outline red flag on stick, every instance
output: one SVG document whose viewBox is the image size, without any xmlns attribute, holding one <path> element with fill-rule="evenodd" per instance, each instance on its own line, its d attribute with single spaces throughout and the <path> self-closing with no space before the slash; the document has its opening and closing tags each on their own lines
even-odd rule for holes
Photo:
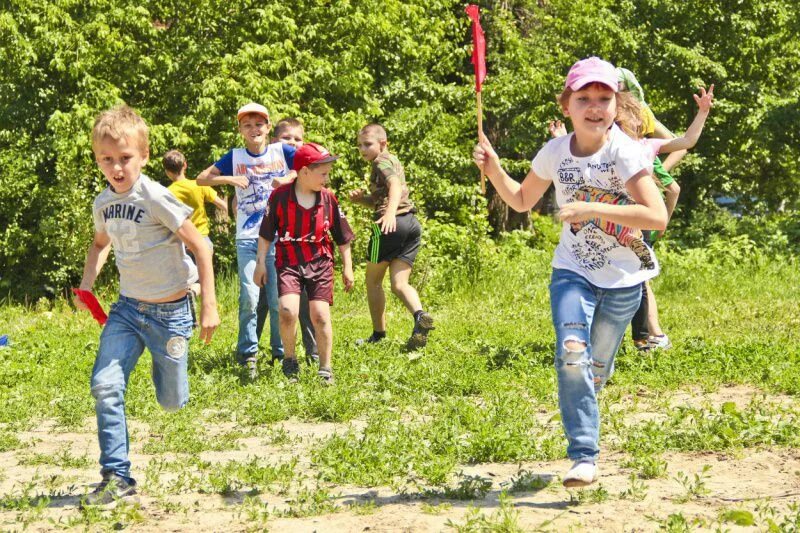
<svg viewBox="0 0 800 533">
<path fill-rule="evenodd" d="M 480 14 L 478 5 L 469 4 L 465 10 L 472 21 L 472 29 L 473 43 L 472 62 L 474 66 L 475 74 L 476 92 L 480 93 L 483 81 L 486 76 L 485 53 L 485 42 L 484 33 L 480 24 Z"/>
<path fill-rule="evenodd" d="M 480 140 L 483 134 L 482 119 L 482 107 L 481 94 L 482 84 L 486 76 L 485 53 L 485 40 L 483 31 L 480 24 L 480 14 L 478 5 L 469 4 L 465 10 L 472 21 L 472 29 L 473 43 L 472 62 L 474 66 L 475 74 L 475 84 L 477 104 L 478 139 Z M 485 194 L 485 176 L 483 170 L 481 170 L 480 181 L 482 194 Z"/>
</svg>

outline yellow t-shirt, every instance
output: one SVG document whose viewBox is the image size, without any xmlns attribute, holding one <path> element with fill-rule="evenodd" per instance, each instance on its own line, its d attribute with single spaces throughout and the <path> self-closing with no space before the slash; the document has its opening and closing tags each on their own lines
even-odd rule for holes
<svg viewBox="0 0 800 533">
<path fill-rule="evenodd" d="M 649 136 L 653 134 L 655 130 L 655 117 L 651 109 L 646 104 L 642 104 L 641 118 L 643 127 L 643 134 L 645 137 Z"/>
<path fill-rule="evenodd" d="M 178 200 L 193 209 L 193 213 L 190 218 L 192 222 L 203 236 L 208 236 L 209 232 L 209 222 L 205 207 L 205 202 L 213 202 L 217 197 L 217 193 L 210 187 L 197 185 L 195 180 L 183 179 L 172 183 L 167 187 Z"/>
</svg>

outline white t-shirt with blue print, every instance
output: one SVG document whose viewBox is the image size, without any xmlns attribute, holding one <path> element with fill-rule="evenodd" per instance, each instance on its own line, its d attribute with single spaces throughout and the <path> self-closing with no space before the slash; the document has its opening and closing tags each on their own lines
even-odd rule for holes
<svg viewBox="0 0 800 533">
<path fill-rule="evenodd" d="M 261 154 L 253 154 L 244 148 L 232 149 L 216 162 L 215 166 L 223 176 L 246 176 L 250 184 L 245 188 L 235 187 L 238 205 L 236 216 L 236 239 L 257 239 L 260 226 L 270 196 L 275 187 L 274 179 L 286 176 L 291 170 L 296 149 L 292 146 L 279 142 L 269 144 Z"/>
</svg>

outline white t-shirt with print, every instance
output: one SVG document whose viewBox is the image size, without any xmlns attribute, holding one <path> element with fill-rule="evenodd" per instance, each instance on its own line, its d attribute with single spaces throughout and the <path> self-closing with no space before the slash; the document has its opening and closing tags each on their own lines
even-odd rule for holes
<svg viewBox="0 0 800 533">
<path fill-rule="evenodd" d="M 573 201 L 575 193 L 580 189 L 587 186 L 628 198 L 624 183 L 643 169 L 652 172 L 652 160 L 648 160 L 641 145 L 626 135 L 616 125 L 611 128 L 606 144 L 594 154 L 586 157 L 578 157 L 571 154 L 570 145 L 574 133 L 551 140 L 537 153 L 532 162 L 532 169 L 539 178 L 554 182 L 557 205 L 561 207 Z M 631 248 L 620 243 L 616 237 L 590 221 L 574 234 L 572 225 L 565 222 L 552 264 L 554 268 L 566 269 L 580 274 L 593 284 L 602 288 L 620 288 L 634 286 L 657 275 L 660 268 L 652 250 L 648 248 L 653 262 L 647 266 Z"/>
</svg>

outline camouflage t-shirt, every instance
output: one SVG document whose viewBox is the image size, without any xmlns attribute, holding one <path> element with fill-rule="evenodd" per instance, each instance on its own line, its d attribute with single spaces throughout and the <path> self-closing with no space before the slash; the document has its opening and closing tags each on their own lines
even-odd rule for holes
<svg viewBox="0 0 800 533">
<path fill-rule="evenodd" d="M 404 170 L 402 165 L 397 157 L 385 150 L 373 160 L 370 178 L 370 194 L 375 204 L 375 217 L 379 218 L 384 215 L 388 203 L 389 185 L 389 179 L 393 177 L 398 178 L 402 188 L 401 196 L 396 215 L 404 214 L 413 210 L 413 205 L 409 199 L 409 191 L 406 184 Z"/>
</svg>

